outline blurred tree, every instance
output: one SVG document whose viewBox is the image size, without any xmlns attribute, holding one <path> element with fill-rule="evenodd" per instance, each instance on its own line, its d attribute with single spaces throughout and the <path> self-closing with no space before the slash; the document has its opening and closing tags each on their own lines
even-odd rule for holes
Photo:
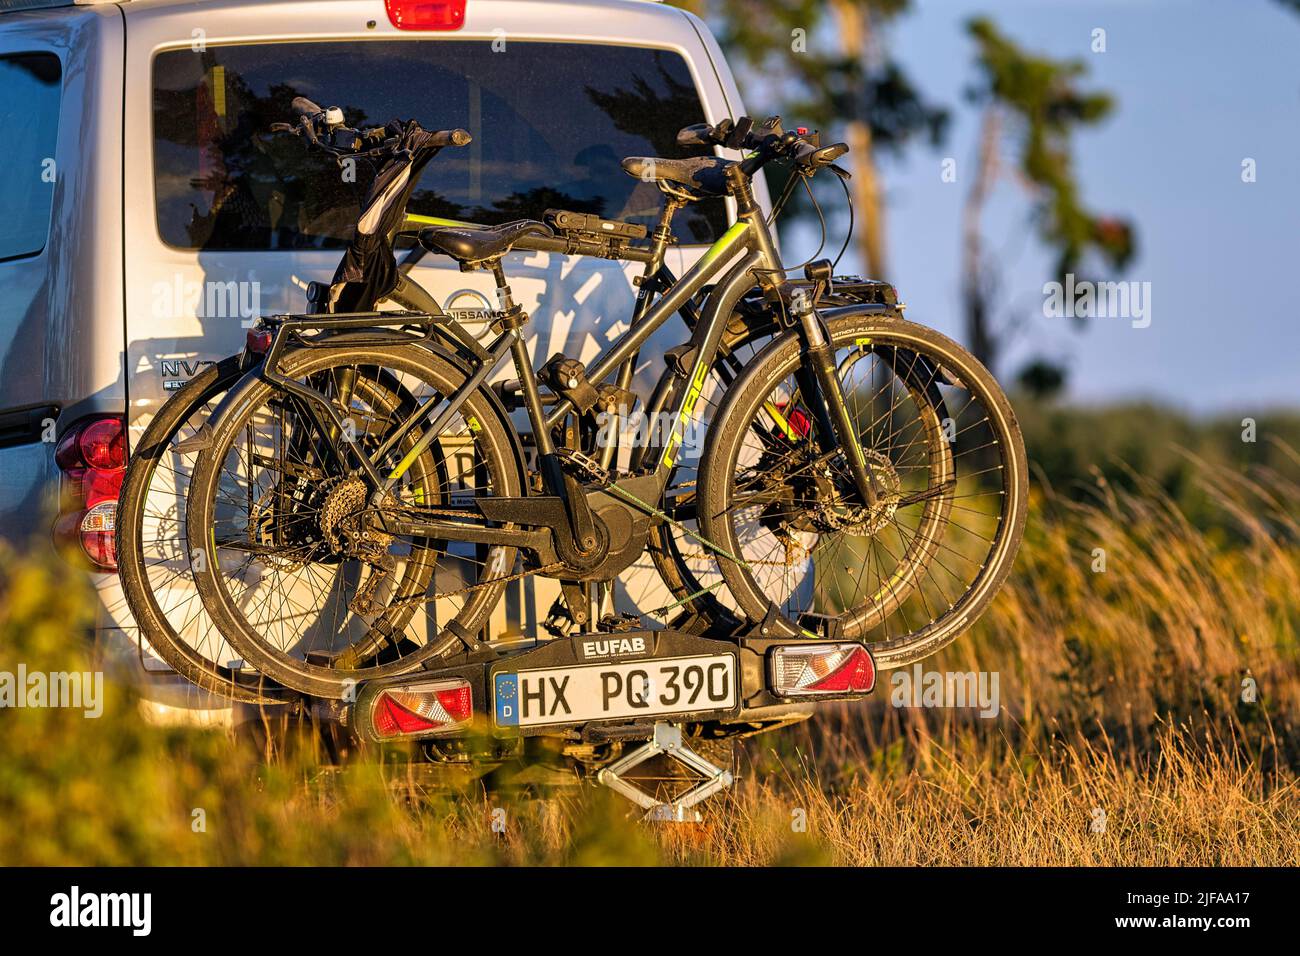
<svg viewBox="0 0 1300 956">
<path fill-rule="evenodd" d="M 877 160 L 881 151 L 897 152 L 917 135 L 924 134 L 935 144 L 943 137 L 948 113 L 925 101 L 879 37 L 885 26 L 912 6 L 908 0 L 672 0 L 707 20 L 737 68 L 750 72 L 746 91 L 758 119 L 778 111 L 803 124 L 826 130 L 843 129 L 854 175 L 850 185 L 859 221 L 858 239 L 865 268 L 874 278 L 888 277 L 883 208 Z M 760 102 L 757 96 L 780 97 L 780 102 Z"/>
<path fill-rule="evenodd" d="M 994 185 L 1006 173 L 1028 192 L 1037 236 L 1055 255 L 1054 272 L 1059 279 L 1081 267 L 1088 252 L 1097 254 L 1113 268 L 1122 268 L 1134 255 L 1134 227 L 1126 220 L 1093 214 L 1082 203 L 1073 169 L 1071 136 L 1076 128 L 1097 123 L 1110 113 L 1114 104 L 1110 94 L 1081 90 L 1078 82 L 1087 69 L 1079 60 L 1058 60 L 1025 52 L 985 18 L 973 18 L 966 27 L 977 47 L 978 83 L 968 90 L 968 99 L 982 109 L 977 167 L 963 210 L 963 303 L 968 343 L 978 358 L 991 368 L 1022 323 L 1014 319 L 998 322 L 993 313 L 999 287 L 998 268 L 985 251 L 981 220 Z M 1028 379 L 1041 386 L 1051 384 L 1040 359 Z"/>
<path fill-rule="evenodd" d="M 1018 374 L 1017 381 L 1019 387 L 1040 400 L 1048 400 L 1058 395 L 1065 386 L 1065 371 L 1060 365 L 1047 359 L 1039 357 L 1032 360 L 1025 365 Z"/>
</svg>

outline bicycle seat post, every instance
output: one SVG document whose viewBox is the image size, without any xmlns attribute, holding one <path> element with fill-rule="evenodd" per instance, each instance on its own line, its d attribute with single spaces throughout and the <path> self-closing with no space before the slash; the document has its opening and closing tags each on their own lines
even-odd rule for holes
<svg viewBox="0 0 1300 956">
<path fill-rule="evenodd" d="M 503 326 L 510 328 L 518 328 L 527 317 L 520 315 L 520 311 L 512 296 L 512 291 L 505 276 L 501 259 L 497 258 L 490 262 L 490 268 L 493 274 L 496 286 L 499 311 Z M 509 321 L 512 317 L 516 318 L 514 322 Z"/>
</svg>

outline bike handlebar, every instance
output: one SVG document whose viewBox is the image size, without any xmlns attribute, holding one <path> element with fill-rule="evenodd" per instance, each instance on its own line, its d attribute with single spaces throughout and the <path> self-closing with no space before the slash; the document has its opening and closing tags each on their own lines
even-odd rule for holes
<svg viewBox="0 0 1300 956">
<path fill-rule="evenodd" d="M 408 126 L 401 121 L 395 120 L 387 125 L 359 131 L 345 126 L 343 112 L 337 107 L 322 108 L 305 97 L 295 97 L 291 105 L 296 123 L 272 123 L 271 132 L 285 132 L 302 138 L 311 146 L 324 150 L 341 160 L 347 157 L 378 158 L 399 153 Z M 418 143 L 421 148 L 439 149 L 451 146 L 462 147 L 472 142 L 472 134 L 461 128 L 426 132 L 416 124 L 415 129 L 426 136 Z"/>
<path fill-rule="evenodd" d="M 740 165 L 746 174 L 751 176 L 767 162 L 781 158 L 789 159 L 803 172 L 811 174 L 822 168 L 829 168 L 845 179 L 850 174 L 834 165 L 835 161 L 848 152 L 848 146 L 842 142 L 821 147 L 818 134 L 808 134 L 806 130 L 784 131 L 778 117 L 772 116 L 756 129 L 751 117 L 741 117 L 738 121 L 727 118 L 715 125 L 697 124 L 683 128 L 677 135 L 677 145 L 685 147 L 707 147 L 718 146 L 752 152 Z"/>
</svg>

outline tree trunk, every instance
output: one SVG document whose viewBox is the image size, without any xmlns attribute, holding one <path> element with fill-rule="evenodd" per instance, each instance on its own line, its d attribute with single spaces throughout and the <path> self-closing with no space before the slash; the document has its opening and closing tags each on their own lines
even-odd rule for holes
<svg viewBox="0 0 1300 956">
<path fill-rule="evenodd" d="M 859 102 L 854 105 L 846 131 L 847 142 L 853 162 L 853 177 L 850 183 L 858 225 L 858 240 L 861 254 L 868 276 L 878 279 L 888 279 L 884 234 L 883 210 L 878 173 L 874 159 L 872 132 L 866 117 L 866 103 Z M 838 22 L 842 51 L 845 57 L 860 65 L 865 77 L 870 54 L 871 27 L 868 13 L 860 2 L 853 0 L 830 0 Z"/>
<path fill-rule="evenodd" d="M 991 371 L 996 361 L 999 343 L 991 325 L 988 277 L 985 267 L 981 228 L 982 213 L 997 172 L 998 160 L 998 138 L 1000 134 L 1000 118 L 995 107 L 989 106 L 982 117 L 978 159 L 974 179 L 963 208 L 962 288 L 967 340 L 973 354 Z"/>
</svg>

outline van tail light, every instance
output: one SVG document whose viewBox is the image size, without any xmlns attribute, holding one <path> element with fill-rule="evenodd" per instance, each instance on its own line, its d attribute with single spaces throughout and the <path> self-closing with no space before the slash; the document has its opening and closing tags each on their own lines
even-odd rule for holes
<svg viewBox="0 0 1300 956">
<path fill-rule="evenodd" d="M 866 646 L 854 643 L 777 646 L 770 653 L 771 687 L 775 694 L 786 697 L 841 696 L 868 694 L 875 686 L 875 664 Z"/>
<path fill-rule="evenodd" d="M 390 21 L 394 27 L 402 30 L 423 31 L 456 30 L 464 25 L 467 0 L 385 0 L 385 6 Z"/>
<path fill-rule="evenodd" d="M 56 544 L 63 553 L 86 559 L 99 571 L 117 571 L 115 532 L 116 508 L 124 477 L 127 459 L 125 425 L 121 416 L 92 416 L 79 421 L 63 435 L 56 448 L 55 461 L 61 472 L 59 515 L 54 524 L 53 535 Z"/>
<path fill-rule="evenodd" d="M 384 741 L 443 733 L 457 729 L 469 723 L 473 716 L 471 687 L 467 680 L 452 679 L 401 685 L 380 689 L 369 706 L 370 724 L 377 739 Z"/>
</svg>

